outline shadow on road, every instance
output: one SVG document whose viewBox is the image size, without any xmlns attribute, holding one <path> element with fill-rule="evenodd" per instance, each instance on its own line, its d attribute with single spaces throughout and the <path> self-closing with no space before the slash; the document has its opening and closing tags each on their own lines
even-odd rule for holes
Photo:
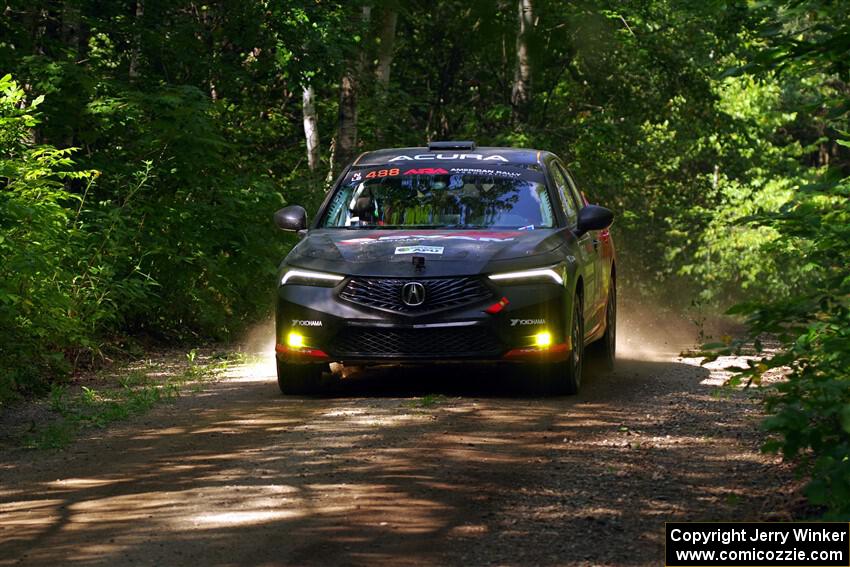
<svg viewBox="0 0 850 567">
<path fill-rule="evenodd" d="M 332 398 L 361 397 L 413 397 L 429 395 L 476 397 L 551 397 L 534 385 L 534 373 L 540 371 L 535 365 L 502 365 L 484 364 L 474 365 L 452 364 L 418 365 L 388 365 L 346 368 L 342 379 L 337 372 L 332 376 L 326 372 L 327 392 L 319 397 Z M 618 374 L 629 373 L 636 375 L 658 372 L 680 364 L 673 362 L 654 362 L 634 360 L 621 360 L 615 372 L 604 370 L 600 364 L 589 361 L 584 370 L 582 389 L 594 390 L 603 387 Z M 708 377 L 707 371 L 688 366 L 690 370 Z"/>
<path fill-rule="evenodd" d="M 0 493 L 0 565 L 199 564 L 209 565 L 404 564 L 563 564 L 654 565 L 661 561 L 664 520 L 752 519 L 761 515 L 776 485 L 765 480 L 768 464 L 755 452 L 751 403 L 743 395 L 717 399 L 703 382 L 709 371 L 679 362 L 624 361 L 614 373 L 595 375 L 574 397 L 527 397 L 511 378 L 486 369 L 380 369 L 352 376 L 332 398 L 280 397 L 272 376 L 257 381 L 223 381 L 201 395 L 53 457 L 23 456 L 6 473 Z M 442 395 L 427 407 L 409 398 L 425 394 Z"/>
</svg>

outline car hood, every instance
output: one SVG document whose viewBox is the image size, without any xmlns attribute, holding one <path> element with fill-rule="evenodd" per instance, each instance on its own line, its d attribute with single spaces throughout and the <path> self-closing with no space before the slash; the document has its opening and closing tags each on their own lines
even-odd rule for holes
<svg viewBox="0 0 850 567">
<path fill-rule="evenodd" d="M 284 262 L 289 265 L 349 275 L 396 276 L 424 275 L 429 276 L 472 274 L 485 272 L 492 266 L 501 269 L 514 264 L 520 269 L 534 263 L 555 262 L 558 258 L 546 259 L 565 241 L 564 229 L 508 230 L 375 230 L 319 229 L 311 231 L 291 252 Z M 425 257 L 425 270 L 414 271 L 412 260 L 413 255 Z"/>
</svg>

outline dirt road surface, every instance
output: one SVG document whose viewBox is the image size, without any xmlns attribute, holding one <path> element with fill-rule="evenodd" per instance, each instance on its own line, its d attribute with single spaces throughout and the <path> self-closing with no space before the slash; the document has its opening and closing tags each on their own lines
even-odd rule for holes
<svg viewBox="0 0 850 567">
<path fill-rule="evenodd" d="M 62 452 L 6 451 L 0 464 L 0 565 L 195 565 L 662 565 L 664 521 L 785 519 L 790 472 L 759 453 L 758 408 L 745 393 L 713 396 L 721 372 L 700 367 L 693 361 L 661 356 L 654 359 L 623 359 L 615 373 L 593 377 L 576 397 L 530 397 L 490 371 L 441 368 L 435 371 L 381 370 L 350 377 L 336 396 L 320 398 L 279 396 L 271 365 L 242 369 L 234 375 L 122 425 L 90 434 Z"/>
</svg>

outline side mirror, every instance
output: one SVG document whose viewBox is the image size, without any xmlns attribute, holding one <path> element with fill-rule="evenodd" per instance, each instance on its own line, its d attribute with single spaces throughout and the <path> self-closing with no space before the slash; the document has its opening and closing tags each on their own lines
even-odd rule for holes
<svg viewBox="0 0 850 567">
<path fill-rule="evenodd" d="M 307 228 L 307 216 L 306 211 L 303 207 L 296 205 L 292 205 L 278 210 L 274 215 L 274 220 L 276 224 L 281 230 L 290 231 L 299 231 Z"/>
<path fill-rule="evenodd" d="M 604 207 L 593 205 L 587 205 L 579 211 L 578 215 L 577 230 L 577 235 L 581 235 L 589 231 L 606 229 L 613 223 L 614 215 L 612 211 Z"/>
</svg>

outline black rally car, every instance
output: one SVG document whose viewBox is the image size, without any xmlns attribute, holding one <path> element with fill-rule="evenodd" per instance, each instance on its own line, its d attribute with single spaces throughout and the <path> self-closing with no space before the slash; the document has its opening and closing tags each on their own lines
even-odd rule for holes
<svg viewBox="0 0 850 567">
<path fill-rule="evenodd" d="M 343 172 L 311 223 L 301 206 L 289 206 L 275 213 L 276 224 L 283 230 L 296 231 L 302 238 L 279 267 L 276 316 L 276 351 L 279 387 L 284 394 L 317 392 L 330 361 L 358 365 L 451 362 L 494 362 L 517 365 L 527 379 L 542 383 L 549 392 L 576 393 L 581 381 L 586 348 L 591 346 L 608 366 L 614 365 L 616 320 L 615 251 L 609 229 L 614 216 L 608 209 L 588 203 L 557 156 L 546 151 L 477 146 L 472 142 L 435 142 L 424 148 L 388 149 L 363 154 Z"/>
</svg>

